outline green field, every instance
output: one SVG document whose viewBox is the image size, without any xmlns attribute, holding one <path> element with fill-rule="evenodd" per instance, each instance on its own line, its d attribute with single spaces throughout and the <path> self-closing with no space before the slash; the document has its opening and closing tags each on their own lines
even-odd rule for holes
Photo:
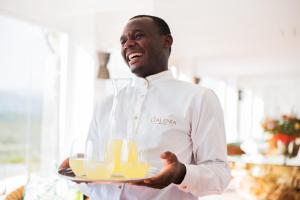
<svg viewBox="0 0 300 200">
<path fill-rule="evenodd" d="M 0 91 L 0 164 L 7 163 L 13 163 L 38 162 L 39 158 L 40 150 L 41 128 L 41 113 L 42 111 L 41 106 L 42 104 L 41 97 L 29 95 L 27 91 Z"/>
</svg>

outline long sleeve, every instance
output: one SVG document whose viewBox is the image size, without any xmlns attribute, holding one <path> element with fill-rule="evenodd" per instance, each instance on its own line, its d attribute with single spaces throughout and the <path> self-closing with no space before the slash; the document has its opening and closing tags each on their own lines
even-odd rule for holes
<svg viewBox="0 0 300 200">
<path fill-rule="evenodd" d="M 183 181 L 179 186 L 179 188 L 196 196 L 202 196 L 212 194 L 219 194 L 225 190 L 231 179 L 230 171 L 227 162 L 227 155 L 225 133 L 223 115 L 219 102 L 215 94 L 210 90 L 206 90 L 203 94 L 196 95 L 192 104 L 191 137 L 193 144 L 193 156 L 194 162 L 191 164 L 186 164 L 186 175 Z"/>
</svg>

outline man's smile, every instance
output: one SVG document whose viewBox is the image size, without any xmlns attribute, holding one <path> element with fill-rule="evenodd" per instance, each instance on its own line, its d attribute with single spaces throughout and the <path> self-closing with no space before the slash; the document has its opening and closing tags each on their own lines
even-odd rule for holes
<svg viewBox="0 0 300 200">
<path fill-rule="evenodd" d="M 127 60 L 130 65 L 131 65 L 139 60 L 139 58 L 141 58 L 144 54 L 140 52 L 132 52 L 128 53 L 126 57 L 127 57 Z"/>
</svg>

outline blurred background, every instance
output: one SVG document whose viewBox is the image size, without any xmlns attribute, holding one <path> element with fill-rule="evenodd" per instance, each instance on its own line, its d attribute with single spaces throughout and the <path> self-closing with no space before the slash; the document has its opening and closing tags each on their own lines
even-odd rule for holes
<svg viewBox="0 0 300 200">
<path fill-rule="evenodd" d="M 294 124 L 295 134 L 293 141 L 298 137 L 297 121 L 300 111 L 300 0 L 229 0 L 225 1 L 215 0 L 188 0 L 184 1 L 174 0 L 109 0 L 72 0 L 0 0 L 0 181 L 3 180 L 1 192 L 6 193 L 27 181 L 30 173 L 54 171 L 62 160 L 68 156 L 72 138 L 86 136 L 95 103 L 109 92 L 108 82 L 110 78 L 130 77 L 131 75 L 120 54 L 119 38 L 125 24 L 130 17 L 139 14 L 147 14 L 159 16 L 166 20 L 170 27 L 174 40 L 169 65 L 175 77 L 207 87 L 211 88 L 217 93 L 224 111 L 227 141 L 232 155 L 245 153 L 263 162 L 268 159 L 259 155 L 270 155 L 270 136 L 266 132 L 275 132 L 261 125 L 268 119 L 274 122 L 283 115 L 296 120 Z M 293 159 L 281 161 L 284 165 L 299 166 L 300 162 L 296 153 Z M 235 158 L 228 159 L 235 164 L 239 161 Z M 220 200 L 226 197 L 213 197 Z"/>
</svg>

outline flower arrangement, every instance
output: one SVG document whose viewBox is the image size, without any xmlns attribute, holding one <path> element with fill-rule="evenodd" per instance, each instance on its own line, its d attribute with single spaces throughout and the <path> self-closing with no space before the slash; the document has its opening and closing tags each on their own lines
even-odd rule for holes
<svg viewBox="0 0 300 200">
<path fill-rule="evenodd" d="M 298 117 L 294 114 L 290 115 L 282 115 L 282 117 L 278 119 L 276 119 L 266 118 L 264 122 L 263 121 L 262 126 L 265 132 L 268 132 L 272 134 L 279 134 L 277 133 L 283 134 L 289 136 L 295 137 L 300 136 L 300 118 L 296 118 Z"/>
<path fill-rule="evenodd" d="M 300 118 L 298 118 L 296 114 L 293 114 L 289 115 L 283 115 L 279 118 L 274 119 L 270 118 L 266 118 L 262 123 L 262 127 L 264 131 L 273 135 L 272 140 L 277 143 L 278 143 L 278 141 L 282 143 L 285 147 L 283 154 L 291 157 L 291 155 L 289 155 L 288 148 L 289 144 L 295 140 L 296 138 L 300 136 Z"/>
</svg>

